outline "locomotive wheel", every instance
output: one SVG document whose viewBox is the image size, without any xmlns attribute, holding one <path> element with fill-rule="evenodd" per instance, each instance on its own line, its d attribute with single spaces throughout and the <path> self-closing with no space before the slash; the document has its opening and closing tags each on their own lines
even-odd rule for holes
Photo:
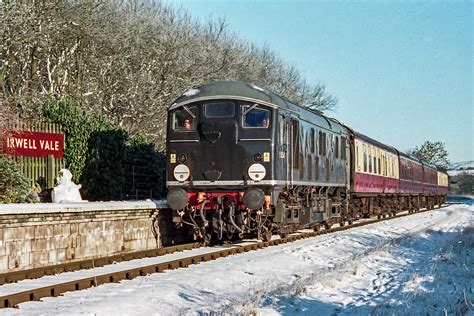
<svg viewBox="0 0 474 316">
<path fill-rule="evenodd" d="M 325 230 L 329 230 L 330 229 L 332 225 L 328 224 L 330 223 L 324 222 L 324 226 Z"/>
<path fill-rule="evenodd" d="M 234 232 L 230 232 L 226 230 L 226 235 L 228 240 L 233 240 L 235 238 L 235 234 Z"/>
<path fill-rule="evenodd" d="M 273 231 L 264 229 L 261 234 L 261 239 L 263 242 L 267 242 L 271 240 L 272 236 L 272 232 Z"/>
<path fill-rule="evenodd" d="M 313 230 L 314 232 L 318 232 L 320 230 L 321 226 L 318 224 L 319 225 L 315 225 L 313 228 Z"/>
<path fill-rule="evenodd" d="M 212 238 L 212 229 L 210 229 L 202 228 L 202 232 L 203 240 L 206 245 L 210 245 Z"/>
<path fill-rule="evenodd" d="M 272 231 L 272 222 L 269 220 L 265 220 L 263 224 L 258 228 L 258 236 L 262 241 L 266 242 L 271 240 L 273 234 Z"/>
<path fill-rule="evenodd" d="M 231 239 L 235 238 L 236 228 L 231 224 L 227 223 L 225 227 L 225 233 L 227 237 L 228 240 L 233 240 Z"/>
</svg>

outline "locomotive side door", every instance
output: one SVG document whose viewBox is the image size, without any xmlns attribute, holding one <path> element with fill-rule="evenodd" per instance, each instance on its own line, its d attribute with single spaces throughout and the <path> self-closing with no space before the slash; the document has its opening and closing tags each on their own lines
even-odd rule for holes
<svg viewBox="0 0 474 316">
<path fill-rule="evenodd" d="M 278 141 L 277 146 L 278 168 L 278 180 L 284 180 L 288 186 L 291 177 L 289 173 L 291 169 L 290 170 L 289 162 L 291 161 L 290 156 L 291 152 L 291 148 L 289 144 L 290 135 L 289 134 L 289 121 L 287 116 L 283 112 L 283 114 L 278 115 L 278 120 L 277 139 Z"/>
</svg>

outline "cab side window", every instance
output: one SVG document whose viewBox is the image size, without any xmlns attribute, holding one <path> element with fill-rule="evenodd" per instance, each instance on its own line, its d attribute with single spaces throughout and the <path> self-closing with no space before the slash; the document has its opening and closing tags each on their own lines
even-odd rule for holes
<svg viewBox="0 0 474 316">
<path fill-rule="evenodd" d="M 268 128 L 270 125 L 270 112 L 269 110 L 255 104 L 253 105 L 242 105 L 242 126 L 245 128 Z"/>
<path fill-rule="evenodd" d="M 196 130 L 198 110 L 197 106 L 185 106 L 175 111 L 172 115 L 172 127 L 174 131 L 191 131 Z"/>
</svg>

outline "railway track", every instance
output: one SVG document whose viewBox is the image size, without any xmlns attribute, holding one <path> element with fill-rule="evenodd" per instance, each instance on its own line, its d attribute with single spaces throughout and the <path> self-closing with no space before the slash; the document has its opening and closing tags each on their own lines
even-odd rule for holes
<svg viewBox="0 0 474 316">
<path fill-rule="evenodd" d="M 66 292 L 80 290 L 108 283 L 118 282 L 122 280 L 127 280 L 153 273 L 158 273 L 167 270 L 182 268 L 191 265 L 233 255 L 287 243 L 302 239 L 309 238 L 372 224 L 388 220 L 404 217 L 412 214 L 405 211 L 395 216 L 377 219 L 368 219 L 359 221 L 351 225 L 332 227 L 328 230 L 312 231 L 302 231 L 291 234 L 284 238 L 276 238 L 266 242 L 256 241 L 244 241 L 236 243 L 210 247 L 203 247 L 202 243 L 193 243 L 127 254 L 48 267 L 0 275 L 0 308 L 8 308 L 15 307 L 22 302 L 37 301 L 45 297 L 56 297 Z M 133 261 L 133 259 L 143 259 L 138 263 Z M 43 278 L 34 280 L 24 280 L 34 278 Z M 417 213 L 425 212 L 430 210 L 422 210 Z M 62 273 L 54 276 L 48 276 L 57 273 Z M 72 271 L 76 273 L 63 273 Z"/>
</svg>

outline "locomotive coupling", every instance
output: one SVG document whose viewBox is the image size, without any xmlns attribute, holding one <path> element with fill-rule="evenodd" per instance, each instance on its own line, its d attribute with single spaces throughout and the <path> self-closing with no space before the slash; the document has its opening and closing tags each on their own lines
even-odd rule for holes
<svg viewBox="0 0 474 316">
<path fill-rule="evenodd" d="M 167 203 L 170 208 L 174 210 L 180 210 L 185 208 L 188 203 L 188 195 L 186 191 L 184 189 L 180 188 L 171 188 L 168 193 L 167 196 Z"/>
<path fill-rule="evenodd" d="M 243 201 L 244 203 L 249 209 L 254 210 L 261 209 L 265 202 L 265 195 L 262 189 L 254 187 L 246 190 L 243 197 Z"/>
</svg>

